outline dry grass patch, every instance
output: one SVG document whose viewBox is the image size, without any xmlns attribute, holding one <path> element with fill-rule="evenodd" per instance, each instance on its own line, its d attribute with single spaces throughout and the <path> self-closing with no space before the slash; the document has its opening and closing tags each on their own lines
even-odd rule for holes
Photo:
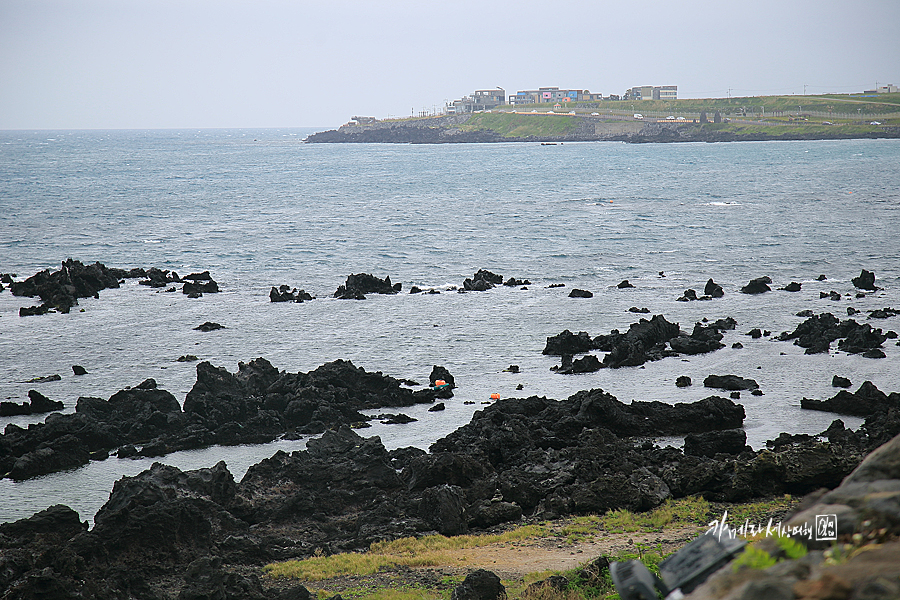
<svg viewBox="0 0 900 600">
<path fill-rule="evenodd" d="M 310 581 L 317 581 L 345 575 L 370 575 L 396 566 L 423 567 L 449 565 L 458 562 L 454 551 L 547 536 L 551 531 L 546 526 L 526 525 L 500 534 L 482 535 L 467 535 L 450 537 L 434 535 L 417 538 L 411 537 L 373 543 L 367 553 L 347 553 L 269 564 L 263 570 L 272 577 L 290 577 Z"/>
</svg>

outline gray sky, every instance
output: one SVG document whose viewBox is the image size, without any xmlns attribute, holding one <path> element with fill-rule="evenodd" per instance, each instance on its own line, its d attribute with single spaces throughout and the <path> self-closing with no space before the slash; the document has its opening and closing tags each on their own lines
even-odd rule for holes
<svg viewBox="0 0 900 600">
<path fill-rule="evenodd" d="M 848 92 L 870 89 L 877 83 L 900 83 L 900 0 L 817 1 L 783 0 L 645 2 L 569 0 L 539 2 L 494 0 L 404 1 L 293 0 L 0 0 L 0 129 L 65 128 L 176 128 L 337 126 L 353 115 L 405 116 L 483 88 L 503 87 L 506 91 L 551 86 L 620 94 L 633 85 L 678 85 L 679 97 L 737 96 L 797 93 Z"/>
</svg>

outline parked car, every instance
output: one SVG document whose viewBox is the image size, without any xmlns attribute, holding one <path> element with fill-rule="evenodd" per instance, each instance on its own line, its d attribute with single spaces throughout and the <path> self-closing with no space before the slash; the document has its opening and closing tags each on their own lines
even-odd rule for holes
<svg viewBox="0 0 900 600">
<path fill-rule="evenodd" d="M 642 119 L 644 118 L 642 114 L 636 113 L 633 116 L 634 119 Z"/>
<path fill-rule="evenodd" d="M 599 116 L 599 113 L 597 112 L 593 112 L 592 111 L 591 116 Z"/>
<path fill-rule="evenodd" d="M 675 116 L 674 115 L 670 115 L 666 117 L 666 120 L 675 120 Z"/>
<path fill-rule="evenodd" d="M 877 121 L 874 121 L 870 122 L 870 125 L 881 125 L 882 123 Z"/>
<path fill-rule="evenodd" d="M 686 120 L 685 117 L 681 116 L 680 116 L 675 119 L 678 121 L 684 121 Z"/>
</svg>

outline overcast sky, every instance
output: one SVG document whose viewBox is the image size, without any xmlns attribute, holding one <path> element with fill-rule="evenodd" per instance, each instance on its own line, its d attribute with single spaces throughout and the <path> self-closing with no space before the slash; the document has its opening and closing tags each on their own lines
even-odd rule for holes
<svg viewBox="0 0 900 600">
<path fill-rule="evenodd" d="M 399 116 L 434 108 L 477 89 L 503 87 L 507 93 L 549 85 L 617 95 L 634 85 L 677 85 L 679 98 L 738 96 L 797 93 L 855 92 L 885 83 L 900 84 L 900 0 L 815 1 L 785 0 L 638 2 L 595 0 L 528 1 L 483 0 L 405 1 L 291 0 L 0 0 L 0 129 L 111 128 L 183 128 L 337 126 L 354 115 Z"/>
</svg>

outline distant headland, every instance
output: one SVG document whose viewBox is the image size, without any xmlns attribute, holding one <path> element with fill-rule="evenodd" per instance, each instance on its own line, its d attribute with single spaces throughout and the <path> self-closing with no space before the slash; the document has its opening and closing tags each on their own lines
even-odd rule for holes
<svg viewBox="0 0 900 600">
<path fill-rule="evenodd" d="M 426 114 L 405 118 L 378 119 L 371 117 L 355 117 L 339 128 L 310 135 L 305 141 L 312 143 L 482 143 L 514 141 L 552 143 L 579 141 L 622 141 L 632 143 L 891 138 L 900 138 L 900 92 L 858 95 L 764 96 L 738 98 L 682 99 L 579 99 L 562 102 L 558 100 L 512 104 L 505 102 L 466 112 L 451 111 L 447 114 Z"/>
</svg>

